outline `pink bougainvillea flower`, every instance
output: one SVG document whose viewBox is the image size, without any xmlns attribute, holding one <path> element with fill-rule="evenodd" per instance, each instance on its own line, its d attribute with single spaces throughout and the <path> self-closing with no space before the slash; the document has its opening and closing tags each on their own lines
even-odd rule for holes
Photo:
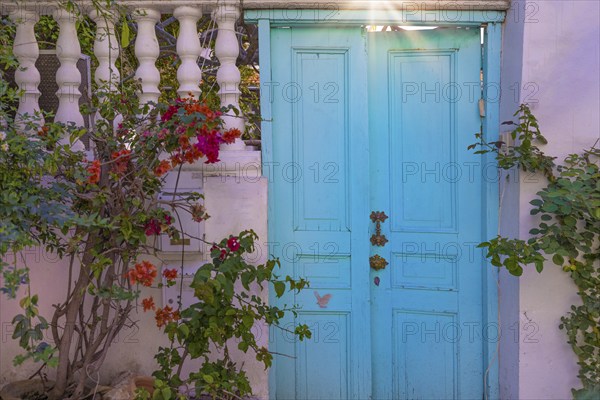
<svg viewBox="0 0 600 400">
<path fill-rule="evenodd" d="M 219 153 L 219 147 L 223 140 L 214 132 L 212 132 L 207 135 L 197 135 L 197 142 L 195 146 L 199 151 L 205 155 L 207 159 L 205 163 L 215 163 L 220 161 L 218 157 Z"/>
</svg>

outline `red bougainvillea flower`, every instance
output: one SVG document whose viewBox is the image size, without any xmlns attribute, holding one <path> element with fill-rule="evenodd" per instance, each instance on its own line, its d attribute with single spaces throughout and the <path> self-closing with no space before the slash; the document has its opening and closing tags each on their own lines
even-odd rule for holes
<svg viewBox="0 0 600 400">
<path fill-rule="evenodd" d="M 234 128 L 223 133 L 223 141 L 228 144 L 232 144 L 237 138 L 241 137 L 241 133 L 238 129 Z"/>
<path fill-rule="evenodd" d="M 219 255 L 219 259 L 222 261 L 225 260 L 226 256 L 227 256 L 227 252 L 226 250 L 216 246 L 217 245 L 213 245 L 210 250 L 211 252 L 211 253 L 216 250 L 220 251 Z"/>
<path fill-rule="evenodd" d="M 233 252 L 235 252 L 239 250 L 240 248 L 240 243 L 237 237 L 230 237 L 227 242 L 227 245 L 229 249 Z"/>
<path fill-rule="evenodd" d="M 97 184 L 100 180 L 101 169 L 100 162 L 99 160 L 94 160 L 91 164 L 87 169 L 87 170 L 90 175 L 88 178 L 88 183 L 93 184 Z"/>
<path fill-rule="evenodd" d="M 151 220 L 147 222 L 144 228 L 145 228 L 145 232 L 146 236 L 159 235 L 161 232 L 161 227 L 159 222 L 155 219 L 151 219 Z"/>
<path fill-rule="evenodd" d="M 167 110 L 161 117 L 161 121 L 164 122 L 170 121 L 177 112 L 179 108 L 179 107 L 175 105 L 170 105 Z"/>
<path fill-rule="evenodd" d="M 166 160 L 162 160 L 159 164 L 154 170 L 154 174 L 159 177 L 160 177 L 166 174 L 171 168 L 171 164 L 170 162 Z"/>
<path fill-rule="evenodd" d="M 155 266 L 151 263 L 147 261 L 143 261 L 143 262 L 136 264 L 134 268 L 129 270 L 126 274 L 128 278 L 131 285 L 135 285 L 137 283 L 144 285 L 142 286 L 150 287 L 157 275 L 157 270 Z"/>
<path fill-rule="evenodd" d="M 150 298 L 143 299 L 142 302 L 144 312 L 151 310 L 155 310 L 156 309 L 154 301 L 152 297 L 148 297 Z"/>
<path fill-rule="evenodd" d="M 112 153 L 112 158 L 114 162 L 113 170 L 118 174 L 123 174 L 127 169 L 130 158 L 131 151 L 126 149 L 125 149 Z"/>
<path fill-rule="evenodd" d="M 172 321 L 180 320 L 180 315 L 178 310 L 174 312 L 170 306 L 166 306 L 162 309 L 157 309 L 155 315 L 156 323 L 159 328 L 163 326 Z"/>
<path fill-rule="evenodd" d="M 162 275 L 169 281 L 171 281 L 176 279 L 178 275 L 178 271 L 175 269 L 164 269 Z"/>
</svg>

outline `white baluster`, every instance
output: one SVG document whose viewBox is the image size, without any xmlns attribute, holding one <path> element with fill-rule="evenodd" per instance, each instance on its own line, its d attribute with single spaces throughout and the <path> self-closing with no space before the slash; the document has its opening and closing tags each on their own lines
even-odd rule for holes
<svg viewBox="0 0 600 400">
<path fill-rule="evenodd" d="M 34 114 L 40 110 L 39 105 L 39 99 L 40 93 L 38 86 L 41 80 L 39 71 L 34 64 L 39 56 L 39 49 L 34 30 L 35 25 L 39 19 L 38 13 L 22 9 L 18 9 L 10 14 L 10 18 L 16 25 L 16 33 L 14 42 L 13 53 L 20 64 L 15 73 L 15 81 L 19 89 L 22 93 L 17 111 L 16 124 L 19 129 L 24 129 L 27 122 L 34 122 L 40 126 L 44 124 L 44 120 L 40 113 L 40 120 L 21 118 L 27 115 L 31 118 Z"/>
<path fill-rule="evenodd" d="M 116 16 L 112 13 L 108 11 L 100 11 L 94 8 L 90 13 L 90 17 L 96 24 L 96 33 L 94 47 L 94 53 L 98 61 L 98 66 L 95 72 L 95 79 L 98 89 L 97 95 L 100 102 L 105 97 L 108 92 L 116 92 L 120 79 L 120 74 L 115 64 L 119 54 L 119 48 L 115 32 L 115 24 Z M 114 120 L 114 124 L 116 125 L 123 119 L 117 115 Z M 97 120 L 102 117 L 97 112 L 96 118 Z"/>
<path fill-rule="evenodd" d="M 197 29 L 197 23 L 202 15 L 202 9 L 186 6 L 180 6 L 175 9 L 173 15 L 178 19 L 180 24 L 179 35 L 177 39 L 177 52 L 181 60 L 177 73 L 177 77 L 179 82 L 178 95 L 182 98 L 188 97 L 190 92 L 197 100 L 201 93 L 199 85 L 202 78 L 202 72 L 197 62 L 202 50 Z"/>
<path fill-rule="evenodd" d="M 136 79 L 141 80 L 141 92 L 138 94 L 141 104 L 157 103 L 160 95 L 159 85 L 160 81 L 160 73 L 155 64 L 158 58 L 160 50 L 155 30 L 155 25 L 160 19 L 161 14 L 156 10 L 148 8 L 136 9 L 133 16 L 138 25 L 138 30 L 135 45 L 135 54 L 139 62 L 135 75 Z"/>
<path fill-rule="evenodd" d="M 55 117 L 55 121 L 67 124 L 71 122 L 80 127 L 84 127 L 84 120 L 79 108 L 79 100 L 81 96 L 79 89 L 81 81 L 81 74 L 77 67 L 77 62 L 80 57 L 81 51 L 76 29 L 76 14 L 59 8 L 52 14 L 59 26 L 59 34 L 56 46 L 56 50 L 57 56 L 60 62 L 60 66 L 56 73 L 56 81 L 59 88 L 56 94 L 59 100 L 59 105 Z M 73 150 L 84 150 L 84 146 L 80 141 L 76 141 L 73 145 Z M 68 143 L 69 138 L 63 138 L 63 143 Z"/>
<path fill-rule="evenodd" d="M 239 84 L 241 80 L 240 72 L 236 65 L 236 61 L 239 54 L 239 46 L 235 30 L 235 23 L 240 15 L 240 9 L 237 1 L 221 1 L 215 9 L 213 13 L 213 18 L 218 26 L 218 33 L 215 45 L 215 54 L 220 62 L 220 66 L 217 72 L 216 80 L 220 87 L 219 94 L 223 106 L 231 105 L 239 110 L 239 99 L 240 95 Z M 244 130 L 245 122 L 241 113 L 237 116 L 233 111 L 229 111 L 223 118 L 227 129 L 238 128 L 242 133 Z M 241 139 L 237 139 L 233 144 L 223 146 L 227 150 L 245 150 L 245 144 Z"/>
</svg>

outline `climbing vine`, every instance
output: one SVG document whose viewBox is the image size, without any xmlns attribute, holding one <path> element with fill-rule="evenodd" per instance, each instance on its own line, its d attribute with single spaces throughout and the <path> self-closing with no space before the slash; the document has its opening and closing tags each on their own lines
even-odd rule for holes
<svg viewBox="0 0 600 400">
<path fill-rule="evenodd" d="M 553 158 L 544 154 L 537 145 L 547 143 L 540 131 L 538 122 L 527 105 L 522 105 L 515 114 L 519 120 L 511 136 L 519 144 L 510 146 L 501 141 L 487 143 L 481 134 L 476 135 L 480 142 L 470 146 L 477 154 L 494 153 L 499 167 L 505 169 L 516 167 L 525 171 L 542 173 L 547 179 L 547 184 L 530 203 L 532 207 L 530 213 L 539 217 L 538 226 L 530 230 L 531 237 L 527 240 L 508 238 L 499 236 L 478 246 L 487 249 L 487 256 L 495 267 L 504 267 L 513 275 L 520 276 L 527 265 L 533 264 L 538 272 L 542 271 L 547 257 L 569 274 L 575 284 L 581 301 L 581 305 L 572 305 L 569 313 L 561 318 L 560 329 L 565 330 L 569 343 L 577 357 L 580 369 L 578 376 L 584 388 L 572 390 L 574 398 L 587 398 L 600 392 L 600 267 L 598 261 L 600 257 L 600 171 L 598 164 L 600 149 L 595 146 L 578 154 L 569 154 L 562 164 L 556 165 Z"/>
</svg>

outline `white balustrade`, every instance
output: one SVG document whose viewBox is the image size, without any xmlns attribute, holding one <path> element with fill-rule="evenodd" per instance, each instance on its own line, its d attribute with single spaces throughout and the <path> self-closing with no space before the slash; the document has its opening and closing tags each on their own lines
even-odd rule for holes
<svg viewBox="0 0 600 400">
<path fill-rule="evenodd" d="M 135 75 L 136 79 L 141 80 L 141 92 L 138 94 L 141 104 L 157 103 L 160 95 L 159 85 L 160 81 L 160 73 L 155 64 L 159 56 L 160 49 L 155 30 L 155 26 L 160 19 L 161 13 L 155 10 L 148 8 L 142 8 L 134 10 L 133 19 L 138 23 L 138 30 L 135 45 L 135 54 L 139 62 Z"/>
<path fill-rule="evenodd" d="M 202 6 L 191 1 L 187 6 L 177 1 L 178 6 L 171 11 L 165 2 L 147 7 L 144 3 L 132 11 L 132 18 L 137 24 L 137 35 L 135 43 L 135 55 L 140 63 L 134 75 L 141 83 L 139 98 L 142 104 L 157 103 L 160 95 L 160 73 L 156 65 L 160 52 L 159 44 L 155 30 L 162 12 L 172 12 L 180 25 L 176 49 L 181 61 L 177 74 L 179 85 L 177 92 L 180 97 L 187 97 L 190 93 L 198 99 L 201 95 L 200 85 L 203 73 L 197 62 L 203 51 L 198 35 L 197 24 L 203 13 Z M 56 46 L 60 67 L 56 73 L 57 93 L 59 104 L 55 118 L 56 122 L 73 123 L 78 126 L 85 126 L 79 107 L 81 75 L 77 67 L 81 51 L 76 29 L 76 16 L 74 12 L 59 8 L 52 11 L 52 15 L 58 23 L 60 31 Z M 218 32 L 215 45 L 215 54 L 220 63 L 216 78 L 222 106 L 230 105 L 239 110 L 240 88 L 240 72 L 236 64 L 239 53 L 239 44 L 234 25 L 242 13 L 238 0 L 222 0 L 216 2 L 212 17 L 218 27 Z M 32 114 L 39 110 L 39 93 L 40 73 L 34 66 L 40 52 L 33 31 L 39 16 L 34 12 L 20 6 L 9 14 L 17 26 L 14 48 L 14 53 L 20 65 L 14 79 L 23 93 L 19 106 L 18 115 Z M 107 91 L 117 91 L 120 75 L 115 63 L 120 53 L 115 33 L 116 15 L 103 11 L 93 10 L 89 14 L 97 26 L 94 51 L 99 63 L 94 75 L 98 90 L 97 96 L 101 100 Z M 223 117 L 226 128 L 244 130 L 245 121 L 242 115 L 230 111 Z M 246 145 L 239 139 L 232 144 L 223 146 L 223 150 L 244 150 Z M 76 148 L 82 149 L 83 145 L 77 141 Z"/>
<path fill-rule="evenodd" d="M 59 34 L 56 46 L 56 53 L 60 62 L 60 66 L 56 73 L 56 81 L 59 89 L 56 94 L 59 100 L 59 105 L 55 117 L 55 121 L 67 124 L 71 122 L 80 127 L 84 127 L 84 120 L 79 108 L 79 100 L 81 96 L 79 89 L 81 81 L 81 74 L 77 67 L 77 63 L 80 57 L 81 50 L 76 28 L 76 14 L 61 8 L 54 10 L 53 16 L 59 26 Z M 84 146 L 80 141 L 76 141 L 72 147 L 75 150 L 84 150 Z M 63 138 L 63 143 L 68 143 L 68 138 Z"/>
<path fill-rule="evenodd" d="M 40 126 L 44 124 L 43 116 L 39 115 L 40 119 L 36 120 L 32 119 L 35 113 L 39 111 L 39 99 L 40 93 L 38 86 L 41 80 L 39 72 L 35 65 L 36 61 L 39 56 L 39 49 L 37 41 L 35 37 L 34 28 L 39 19 L 38 13 L 20 8 L 13 11 L 10 15 L 11 20 L 16 24 L 16 33 L 13 48 L 13 53 L 20 65 L 15 72 L 15 81 L 22 94 L 20 100 L 17 112 L 16 124 L 18 129 L 25 129 L 26 121 L 33 122 Z"/>
<path fill-rule="evenodd" d="M 237 1 L 220 1 L 215 9 L 213 13 L 213 18 L 218 26 L 218 32 L 215 47 L 215 54 L 219 60 L 220 64 L 216 78 L 219 85 L 219 95 L 223 106 L 231 105 L 239 110 L 239 99 L 241 93 L 239 87 L 241 79 L 240 72 L 236 64 L 237 58 L 239 54 L 239 46 L 237 36 L 235 29 L 235 23 L 240 16 L 241 12 Z M 223 118 L 226 128 L 231 129 L 235 128 L 244 131 L 245 122 L 241 113 L 237 116 L 231 109 Z M 241 139 L 237 139 L 233 144 L 223 146 L 225 150 L 245 150 L 245 144 Z"/>
<path fill-rule="evenodd" d="M 94 46 L 94 53 L 98 61 L 98 65 L 94 73 L 95 79 L 98 88 L 97 96 L 101 103 L 107 93 L 117 91 L 120 78 L 120 74 L 115 64 L 119 54 L 119 47 L 115 33 L 115 25 L 116 17 L 111 11 L 94 9 L 89 14 L 91 19 L 96 23 L 96 32 Z M 115 127 L 120 122 L 122 118 L 117 115 L 114 120 Z M 96 116 L 97 121 L 100 117 L 99 111 Z"/>
<path fill-rule="evenodd" d="M 188 6 L 180 6 L 175 9 L 173 14 L 178 20 L 180 25 L 176 48 L 181 62 L 177 72 L 177 78 L 179 82 L 178 95 L 182 98 L 188 97 L 190 93 L 196 98 L 199 98 L 201 93 L 199 85 L 202 78 L 202 72 L 198 64 L 198 60 L 201 55 L 202 49 L 198 35 L 197 24 L 202 15 L 202 9 Z"/>
</svg>

